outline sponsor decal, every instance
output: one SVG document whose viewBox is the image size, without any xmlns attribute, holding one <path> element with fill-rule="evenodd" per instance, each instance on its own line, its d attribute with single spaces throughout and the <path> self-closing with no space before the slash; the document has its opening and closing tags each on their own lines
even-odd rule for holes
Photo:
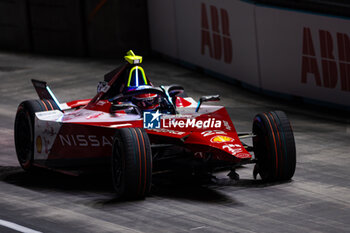
<svg viewBox="0 0 350 233">
<path fill-rule="evenodd" d="M 230 131 L 231 130 L 231 126 L 229 125 L 228 121 L 223 121 L 225 128 Z"/>
<path fill-rule="evenodd" d="M 65 135 L 59 134 L 58 136 L 63 147 L 68 146 L 73 146 L 88 147 L 86 146 L 95 147 L 99 147 L 112 146 L 113 138 L 112 136 L 108 137 L 109 136 L 86 135 L 71 135 L 69 134 Z"/>
<path fill-rule="evenodd" d="M 212 137 L 210 141 L 214 143 L 217 143 L 230 142 L 234 141 L 234 139 L 230 137 L 222 135 L 220 135 Z"/>
<path fill-rule="evenodd" d="M 184 98 L 180 97 L 176 97 L 176 106 L 179 107 L 187 107 L 191 105 L 191 102 L 189 101 Z"/>
<path fill-rule="evenodd" d="M 205 56 L 208 51 L 211 58 L 218 60 L 223 60 L 226 64 L 231 64 L 232 60 L 232 41 L 230 37 L 229 24 L 229 16 L 228 11 L 222 8 L 220 10 L 215 6 L 210 4 L 209 9 L 205 3 L 201 3 L 201 54 Z M 210 23 L 208 22 L 210 18 Z"/>
<path fill-rule="evenodd" d="M 42 140 L 41 136 L 37 136 L 36 141 L 36 148 L 38 153 L 40 154 L 42 151 Z"/>
<path fill-rule="evenodd" d="M 143 119 L 144 119 L 144 123 L 143 124 L 144 128 L 149 129 L 159 129 L 161 126 L 161 113 L 160 115 L 159 111 L 158 109 L 155 113 L 149 112 L 144 112 Z"/>
<path fill-rule="evenodd" d="M 209 131 L 204 131 L 200 133 L 204 136 L 202 137 L 205 137 L 218 134 L 227 134 L 226 132 L 219 130 L 207 130 Z"/>
<path fill-rule="evenodd" d="M 36 113 L 35 124 L 35 139 L 34 144 L 35 142 L 34 155 L 34 159 L 42 160 L 43 159 L 47 159 L 49 153 L 50 153 L 52 146 L 55 141 L 58 132 L 61 126 L 61 124 L 57 122 L 56 121 L 57 116 L 62 115 L 63 113 L 55 110 L 50 112 L 50 114 L 46 114 L 39 115 L 41 114 Z M 44 118 L 47 119 L 51 119 L 49 120 L 40 120 Z"/>
<path fill-rule="evenodd" d="M 43 140 L 44 142 L 45 154 L 48 154 L 49 152 L 49 145 L 51 144 L 49 139 L 46 139 L 44 136 Z"/>
<path fill-rule="evenodd" d="M 85 118 L 87 119 L 95 119 L 104 114 L 102 113 L 98 113 L 96 114 L 91 115 L 87 117 Z"/>
<path fill-rule="evenodd" d="M 338 32 L 335 35 L 326 30 L 318 30 L 317 36 L 313 36 L 310 27 L 304 27 L 303 30 L 302 55 L 301 74 L 301 83 L 314 82 L 318 86 L 332 89 L 336 87 L 338 82 L 340 81 L 340 90 L 350 92 L 350 41 L 350 37 L 345 33 Z M 319 51 L 315 49 L 314 43 L 314 39 L 318 39 L 320 46 Z M 337 57 L 334 55 L 337 54 Z"/>
<path fill-rule="evenodd" d="M 44 135 L 47 135 L 51 137 L 55 135 L 56 133 L 54 129 L 54 128 L 47 124 L 46 123 L 46 127 L 43 132 Z"/>
<path fill-rule="evenodd" d="M 242 153 L 243 151 L 242 145 L 238 144 L 226 144 L 228 145 L 223 145 L 222 149 L 225 150 L 226 150 L 234 156 L 242 159 L 246 158 L 250 158 L 252 156 L 248 153 Z"/>
<path fill-rule="evenodd" d="M 100 101 L 102 100 L 98 101 L 96 105 L 101 106 L 103 106 L 108 102 L 104 101 Z"/>
<path fill-rule="evenodd" d="M 149 129 L 156 132 L 168 133 L 176 135 L 182 135 L 186 133 L 186 132 L 172 130 L 161 128 L 159 129 Z"/>
<path fill-rule="evenodd" d="M 228 144 L 226 145 L 225 145 L 221 148 L 226 149 L 233 155 L 237 155 L 236 154 L 241 152 L 244 150 L 242 149 L 240 144 Z"/>
</svg>

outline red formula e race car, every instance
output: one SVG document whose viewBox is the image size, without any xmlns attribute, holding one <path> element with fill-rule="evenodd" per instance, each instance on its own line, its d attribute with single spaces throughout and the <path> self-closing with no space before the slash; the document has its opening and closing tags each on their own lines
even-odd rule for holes
<svg viewBox="0 0 350 233">
<path fill-rule="evenodd" d="M 15 121 L 15 143 L 18 160 L 23 169 L 30 171 L 38 167 L 69 171 L 100 166 L 110 166 L 114 188 L 118 197 L 137 198 L 145 197 L 150 191 L 153 174 L 164 169 L 170 169 L 180 161 L 187 166 L 191 174 L 211 174 L 216 171 L 227 169 L 232 180 L 238 178 L 235 167 L 255 162 L 254 177 L 259 174 L 262 179 L 267 181 L 288 180 L 294 175 L 296 160 L 295 144 L 292 129 L 286 115 L 280 111 L 276 111 L 257 114 L 253 122 L 253 129 L 251 133 L 237 133 L 225 107 L 201 104 L 210 101 L 219 101 L 219 95 L 201 97 L 198 102 L 186 95 L 182 86 L 176 85 L 154 87 L 146 75 L 141 65 L 143 58 L 129 51 L 125 57 L 125 64 L 106 74 L 103 81 L 99 83 L 96 96 L 91 99 L 59 103 L 45 82 L 32 80 L 34 86 L 39 96 L 39 100 L 26 100 L 19 105 Z M 252 146 L 242 143 L 241 138 L 253 138 Z M 181 166 L 184 173 L 186 166 Z"/>
</svg>

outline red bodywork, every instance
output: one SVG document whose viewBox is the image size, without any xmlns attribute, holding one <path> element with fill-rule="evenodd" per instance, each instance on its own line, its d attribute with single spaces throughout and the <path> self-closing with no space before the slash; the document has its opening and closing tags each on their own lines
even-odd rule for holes
<svg viewBox="0 0 350 233">
<path fill-rule="evenodd" d="M 66 107 L 61 110 L 52 111 L 36 113 L 34 161 L 38 163 L 44 161 L 53 161 L 74 159 L 105 158 L 109 158 L 112 152 L 113 138 L 115 131 L 119 128 L 132 127 L 143 127 L 143 118 L 135 114 L 128 114 L 123 111 L 118 111 L 111 114 L 111 107 L 112 103 L 108 100 L 103 98 L 106 92 L 101 92 L 91 99 L 79 100 L 72 101 L 64 104 Z M 161 116 L 162 128 L 158 129 L 146 129 L 152 145 L 169 144 L 178 146 L 192 152 L 194 158 L 204 158 L 210 153 L 211 159 L 219 161 L 226 161 L 232 163 L 238 163 L 242 160 L 247 160 L 251 159 L 251 155 L 243 146 L 237 134 L 233 124 L 225 108 L 221 106 L 202 105 L 198 113 L 195 112 L 196 106 L 196 102 L 191 98 L 176 97 L 176 105 L 178 114 L 174 115 L 169 114 Z M 123 67 L 112 77 L 108 83 L 111 88 L 118 78 L 128 64 Z M 207 125 L 190 125 L 184 128 L 182 122 L 207 122 Z M 173 124 L 170 122 L 178 122 L 178 124 Z"/>
</svg>

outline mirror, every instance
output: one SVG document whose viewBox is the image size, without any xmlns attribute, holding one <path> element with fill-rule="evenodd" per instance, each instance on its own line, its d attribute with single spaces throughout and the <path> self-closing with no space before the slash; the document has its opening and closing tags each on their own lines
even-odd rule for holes
<svg viewBox="0 0 350 233">
<path fill-rule="evenodd" d="M 211 95 L 209 96 L 203 96 L 199 99 L 197 107 L 195 112 L 198 112 L 202 103 L 204 102 L 219 101 L 220 99 L 220 95 Z"/>
</svg>

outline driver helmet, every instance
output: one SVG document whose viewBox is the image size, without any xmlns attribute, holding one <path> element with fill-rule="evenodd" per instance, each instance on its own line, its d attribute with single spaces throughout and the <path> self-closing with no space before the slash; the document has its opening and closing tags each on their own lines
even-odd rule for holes
<svg viewBox="0 0 350 233">
<path fill-rule="evenodd" d="M 127 83 L 126 92 L 129 92 L 135 90 L 139 90 L 146 89 L 152 87 L 152 85 L 147 79 L 145 75 L 145 73 L 142 67 L 140 66 L 133 66 L 130 70 L 128 81 Z M 145 110 L 149 111 L 156 110 L 159 106 L 159 98 L 157 94 L 151 93 L 144 93 L 146 94 L 141 94 L 133 96 L 131 100 L 133 104 L 134 104 L 140 108 L 141 110 Z"/>
<path fill-rule="evenodd" d="M 133 96 L 131 101 L 141 109 L 150 111 L 155 110 L 159 107 L 159 103 L 158 96 L 157 94 L 149 93 L 145 94 L 142 94 L 134 96 Z"/>
</svg>

